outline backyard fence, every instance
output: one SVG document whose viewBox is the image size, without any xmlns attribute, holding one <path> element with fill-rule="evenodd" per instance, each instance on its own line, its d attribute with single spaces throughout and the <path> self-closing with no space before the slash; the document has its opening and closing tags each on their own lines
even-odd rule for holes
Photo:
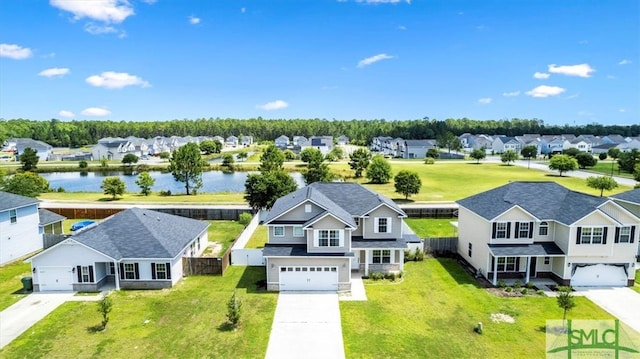
<svg viewBox="0 0 640 359">
<path fill-rule="evenodd" d="M 61 242 L 67 238 L 68 236 L 61 234 L 52 234 L 47 233 L 43 234 L 43 248 L 46 249 L 51 247 Z"/>
<path fill-rule="evenodd" d="M 232 249 L 232 256 L 231 254 L 232 265 L 260 266 L 264 266 L 265 264 L 263 253 L 263 249 Z"/>
<path fill-rule="evenodd" d="M 243 208 L 153 208 L 149 207 L 148 209 L 189 218 L 203 220 L 237 220 L 241 213 L 253 213 L 249 207 Z M 103 219 L 126 209 L 127 208 L 46 208 L 69 219 Z"/>
<path fill-rule="evenodd" d="M 182 259 L 183 267 L 183 276 L 198 275 L 222 275 L 224 270 L 223 269 L 223 258 L 215 257 L 185 257 Z"/>
<path fill-rule="evenodd" d="M 448 207 L 437 208 L 433 207 L 401 207 L 408 217 L 413 218 L 457 218 L 458 214 L 458 208 Z"/>
<path fill-rule="evenodd" d="M 436 237 L 432 238 L 424 238 L 424 252 L 427 253 L 438 256 L 439 255 L 449 255 L 457 253 L 457 247 L 458 237 Z"/>
</svg>

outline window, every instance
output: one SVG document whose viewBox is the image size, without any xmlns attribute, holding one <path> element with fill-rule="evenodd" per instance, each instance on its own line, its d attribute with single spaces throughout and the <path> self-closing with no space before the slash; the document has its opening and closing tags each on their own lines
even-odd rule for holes
<svg viewBox="0 0 640 359">
<path fill-rule="evenodd" d="M 606 241 L 604 241 L 604 232 L 605 232 L 603 227 L 583 227 L 579 231 L 579 244 L 606 244 Z"/>
<path fill-rule="evenodd" d="M 113 262 L 109 262 L 109 273 L 107 274 L 114 275 L 115 273 L 115 264 Z"/>
<path fill-rule="evenodd" d="M 284 227 L 282 226 L 275 226 L 274 229 L 274 236 L 279 237 L 283 237 L 284 235 Z"/>
<path fill-rule="evenodd" d="M 530 223 L 528 222 L 518 222 L 516 223 L 517 231 L 517 238 L 529 238 L 529 233 Z"/>
<path fill-rule="evenodd" d="M 310 213 L 312 212 L 312 208 L 311 204 L 305 204 L 305 213 Z"/>
<path fill-rule="evenodd" d="M 10 222 L 11 224 L 15 224 L 17 221 L 17 211 L 16 209 L 12 209 L 9 211 L 10 215 Z"/>
<path fill-rule="evenodd" d="M 318 230 L 318 246 L 323 247 L 337 247 L 340 245 L 339 236 L 339 230 Z"/>
<path fill-rule="evenodd" d="M 94 275 L 93 266 L 83 266 L 78 265 L 74 269 L 76 273 L 78 283 L 93 283 L 94 281 Z"/>
<path fill-rule="evenodd" d="M 500 257 L 498 258 L 497 271 L 500 272 L 507 272 L 512 271 L 510 272 L 516 271 L 516 257 Z"/>
<path fill-rule="evenodd" d="M 134 264 L 130 263 L 125 263 L 124 266 L 124 279 L 136 279 Z"/>
<path fill-rule="evenodd" d="M 505 222 L 497 222 L 499 223 L 495 223 L 495 235 L 492 237 L 497 238 L 507 238 L 507 223 Z"/>
<path fill-rule="evenodd" d="M 616 228 L 616 243 L 633 243 L 634 228 L 630 226 L 626 226 L 628 227 L 622 227 Z"/>
<path fill-rule="evenodd" d="M 374 232 L 377 233 L 391 233 L 391 218 L 387 217 L 383 217 L 379 218 L 375 218 L 375 227 Z"/>
<path fill-rule="evenodd" d="M 300 226 L 294 226 L 293 229 L 293 236 L 296 237 L 303 237 L 304 235 L 303 228 Z"/>
<path fill-rule="evenodd" d="M 472 257 L 472 243 L 469 243 L 468 246 L 468 256 L 471 257 Z"/>
<path fill-rule="evenodd" d="M 543 236 L 547 236 L 548 234 L 548 229 L 549 227 L 547 222 L 541 222 L 539 228 L 539 235 Z"/>
<path fill-rule="evenodd" d="M 82 283 L 85 283 L 90 281 L 89 276 L 89 270 L 88 266 L 82 266 L 81 269 L 81 273 Z"/>
<path fill-rule="evenodd" d="M 544 263 L 545 265 L 549 265 L 550 263 L 550 257 L 544 257 Z"/>
<path fill-rule="evenodd" d="M 354 220 L 355 223 L 358 228 L 360 225 L 360 219 L 359 217 L 355 217 Z"/>
<path fill-rule="evenodd" d="M 155 270 L 156 276 L 155 274 L 155 279 L 167 279 L 167 268 L 166 264 L 162 263 L 159 263 L 155 264 Z"/>
<path fill-rule="evenodd" d="M 389 250 L 373 250 L 373 254 L 372 263 L 377 264 L 391 263 L 391 251 Z"/>
</svg>

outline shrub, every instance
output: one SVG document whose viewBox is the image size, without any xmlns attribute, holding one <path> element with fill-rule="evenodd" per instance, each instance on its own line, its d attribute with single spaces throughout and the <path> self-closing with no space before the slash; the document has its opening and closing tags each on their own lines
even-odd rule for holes
<svg viewBox="0 0 640 359">
<path fill-rule="evenodd" d="M 531 289 L 535 287 L 535 286 L 531 281 L 529 282 L 528 282 L 525 284 L 526 288 Z"/>
<path fill-rule="evenodd" d="M 78 167 L 79 165 L 79 168 L 83 169 L 88 167 L 88 165 L 87 161 L 83 161 L 85 160 L 81 161 L 80 160 Z"/>
<path fill-rule="evenodd" d="M 507 287 L 506 282 L 503 280 L 498 280 L 498 286 L 499 288 L 503 288 L 503 289 Z"/>
<path fill-rule="evenodd" d="M 241 313 L 242 305 L 241 301 L 237 298 L 235 290 L 232 295 L 227 304 L 227 320 L 233 329 L 237 328 L 241 317 Z"/>
<path fill-rule="evenodd" d="M 244 212 L 239 215 L 239 217 L 238 222 L 243 225 L 245 226 L 249 224 L 250 223 L 252 219 L 252 215 L 251 214 L 247 212 Z"/>
<path fill-rule="evenodd" d="M 400 279 L 402 278 L 404 274 L 403 271 L 401 271 L 397 273 L 397 278 Z"/>
<path fill-rule="evenodd" d="M 59 193 L 64 193 L 65 191 L 64 187 L 60 186 L 61 187 L 58 187 L 56 191 Z"/>
<path fill-rule="evenodd" d="M 520 294 L 527 295 L 529 290 L 528 288 L 522 288 L 520 292 L 522 293 Z"/>
<path fill-rule="evenodd" d="M 536 291 L 536 294 L 541 295 L 545 295 L 544 290 L 540 289 Z"/>
<path fill-rule="evenodd" d="M 415 261 L 423 261 L 424 259 L 424 252 L 419 248 L 417 248 L 415 252 Z"/>
<path fill-rule="evenodd" d="M 415 260 L 415 256 L 413 252 L 414 251 L 406 250 L 404 252 L 404 262 L 410 261 L 414 261 Z"/>
<path fill-rule="evenodd" d="M 109 320 L 109 316 L 108 315 L 111 311 L 113 305 L 111 299 L 108 295 L 104 295 L 104 297 L 98 302 L 98 306 L 97 311 L 101 314 L 102 318 L 101 325 L 102 330 L 105 330 Z"/>
<path fill-rule="evenodd" d="M 513 290 L 513 288 L 511 287 L 506 287 L 505 290 L 507 292 L 512 292 Z"/>
<path fill-rule="evenodd" d="M 430 164 L 428 165 L 435 164 L 435 159 L 431 157 L 427 157 L 426 159 L 425 157 L 425 164 Z"/>
<path fill-rule="evenodd" d="M 516 280 L 513 286 L 515 290 L 516 289 L 520 289 L 522 286 L 522 284 L 520 280 Z"/>
<path fill-rule="evenodd" d="M 160 196 L 171 196 L 172 194 L 170 190 L 165 190 L 167 191 L 162 190 L 159 192 Z"/>
</svg>

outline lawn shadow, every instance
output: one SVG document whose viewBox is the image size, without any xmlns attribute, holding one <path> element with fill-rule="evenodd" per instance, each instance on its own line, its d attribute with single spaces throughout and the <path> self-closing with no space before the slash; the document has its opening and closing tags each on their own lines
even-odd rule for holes
<svg viewBox="0 0 640 359">
<path fill-rule="evenodd" d="M 32 293 L 34 291 L 26 290 L 23 288 L 22 288 L 10 293 L 13 295 L 27 295 Z"/>
<path fill-rule="evenodd" d="M 97 200 L 100 202 L 111 202 L 118 201 L 122 198 L 113 198 L 103 197 Z"/>
<path fill-rule="evenodd" d="M 246 289 L 246 293 L 266 293 L 266 268 L 262 266 L 247 266 L 244 270 L 242 275 L 237 283 L 236 288 L 241 288 Z"/>
<path fill-rule="evenodd" d="M 552 173 L 548 173 L 544 175 L 547 177 L 552 177 L 559 178 L 563 178 L 564 176 Z"/>
<path fill-rule="evenodd" d="M 86 328 L 87 333 L 92 334 L 103 332 L 105 329 L 102 325 L 98 324 L 99 325 L 90 326 Z"/>
<path fill-rule="evenodd" d="M 454 259 L 452 258 L 446 258 L 440 257 L 435 259 L 445 268 L 451 277 L 451 278 L 455 280 L 457 284 L 462 285 L 472 285 L 477 288 L 485 288 L 477 279 L 481 279 L 481 277 L 476 279 L 471 273 L 469 268 L 468 268 Z"/>
<path fill-rule="evenodd" d="M 399 198 L 392 198 L 392 202 L 393 201 L 397 204 L 410 204 L 415 203 L 415 201 L 411 199 Z"/>
<path fill-rule="evenodd" d="M 228 322 L 224 322 L 217 327 L 217 330 L 221 332 L 228 332 L 233 331 L 235 330 L 234 326 L 230 323 Z"/>
</svg>

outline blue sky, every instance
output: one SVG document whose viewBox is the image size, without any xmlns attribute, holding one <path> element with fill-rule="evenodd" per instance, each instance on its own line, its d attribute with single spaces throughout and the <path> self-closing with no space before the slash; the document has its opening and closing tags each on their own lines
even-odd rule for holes
<svg viewBox="0 0 640 359">
<path fill-rule="evenodd" d="M 111 120 L 135 121 L 210 118 L 275 118 L 384 119 L 388 120 L 466 118 L 481 120 L 511 118 L 538 118 L 549 124 L 583 125 L 593 123 L 626 125 L 640 123 L 640 2 L 635 0 L 604 1 L 570 0 L 475 1 L 437 0 L 244 1 L 138 0 L 1 0 L 0 5 L 0 118 Z"/>
</svg>

